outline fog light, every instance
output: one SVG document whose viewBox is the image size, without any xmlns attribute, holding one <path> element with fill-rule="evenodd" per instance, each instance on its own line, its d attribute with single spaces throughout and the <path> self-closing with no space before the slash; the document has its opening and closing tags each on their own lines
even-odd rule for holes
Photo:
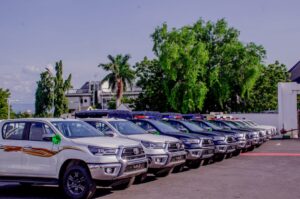
<svg viewBox="0 0 300 199">
<path fill-rule="evenodd" d="M 112 168 L 105 168 L 105 172 L 108 174 L 110 174 L 114 173 L 114 170 L 116 169 Z"/>
<path fill-rule="evenodd" d="M 155 162 L 160 163 L 164 162 L 163 161 L 163 158 L 155 158 Z"/>
</svg>

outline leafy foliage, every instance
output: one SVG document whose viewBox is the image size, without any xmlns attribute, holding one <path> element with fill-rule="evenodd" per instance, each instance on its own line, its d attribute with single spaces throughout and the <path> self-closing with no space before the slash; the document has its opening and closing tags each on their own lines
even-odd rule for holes
<svg viewBox="0 0 300 199">
<path fill-rule="evenodd" d="M 0 88 L 0 119 L 7 119 L 8 113 L 8 100 L 10 96 L 10 91 L 6 89 L 7 90 Z"/>
<path fill-rule="evenodd" d="M 154 68 L 152 61 L 144 60 L 136 66 L 139 79 L 139 85 L 143 88 L 144 92 L 140 95 L 136 103 L 138 109 L 140 108 L 158 110 L 172 110 L 181 112 L 210 111 L 237 111 L 245 109 L 245 105 L 248 100 L 261 71 L 263 67 L 263 61 L 266 52 L 263 47 L 252 43 L 245 44 L 239 40 L 239 31 L 229 26 L 224 19 L 219 20 L 215 23 L 210 21 L 206 22 L 200 19 L 195 24 L 186 26 L 179 29 L 174 28 L 169 31 L 166 24 L 158 27 L 152 35 L 153 43 L 154 41 L 153 50 L 157 58 Z M 156 98 L 155 93 L 158 93 Z"/>
<path fill-rule="evenodd" d="M 105 71 L 109 71 L 112 72 L 105 76 L 101 82 L 102 85 L 104 82 L 108 82 L 110 88 L 117 93 L 116 96 L 116 107 L 120 106 L 123 95 L 123 92 L 127 89 L 127 85 L 131 87 L 132 87 L 134 78 L 135 78 L 135 74 L 133 70 L 131 69 L 129 64 L 128 61 L 130 59 L 130 55 L 128 55 L 128 54 L 124 56 L 120 54 L 119 54 L 114 57 L 112 55 L 108 55 L 109 63 L 100 63 L 97 67 L 102 67 Z"/>
<path fill-rule="evenodd" d="M 56 74 L 54 80 L 54 109 L 55 107 L 54 113 L 54 117 L 59 117 L 63 114 L 68 112 L 68 101 L 65 95 L 65 93 L 68 89 L 72 88 L 71 81 L 72 77 L 70 73 L 68 77 L 65 81 L 63 78 L 63 66 L 62 61 L 58 61 L 60 62 L 56 62 L 56 64 L 55 68 Z"/>
<path fill-rule="evenodd" d="M 53 102 L 54 96 L 53 91 L 54 81 L 53 83 L 53 78 L 49 72 L 47 71 L 40 73 L 40 79 L 37 83 L 37 88 L 35 94 L 35 115 L 38 117 L 45 117 L 49 116 L 49 111 L 51 110 Z"/>
<path fill-rule="evenodd" d="M 206 69 L 205 64 L 208 59 L 208 54 L 205 48 L 205 44 L 197 39 L 197 34 L 191 27 L 187 26 L 180 29 L 173 29 L 168 31 L 166 23 L 156 29 L 152 36 L 154 44 L 153 50 L 158 58 L 161 67 L 164 73 L 163 84 L 163 89 L 166 94 L 168 102 L 173 109 L 185 113 L 200 110 L 203 108 L 204 100 L 208 89 L 203 79 L 203 75 L 205 75 Z"/>
<path fill-rule="evenodd" d="M 138 79 L 137 84 L 138 87 L 142 88 L 143 92 L 140 93 L 138 98 L 135 101 L 135 110 L 145 110 L 162 111 L 162 112 L 172 110 L 167 100 L 167 97 L 163 89 L 163 85 L 164 73 L 157 59 L 149 60 L 146 56 L 142 61 L 138 63 L 134 66 L 136 70 L 136 75 Z"/>
<path fill-rule="evenodd" d="M 278 91 L 277 86 L 279 82 L 288 82 L 290 77 L 290 75 L 287 70 L 286 66 L 284 64 L 280 64 L 277 60 L 275 63 L 262 68 L 260 75 L 258 79 L 255 83 L 254 89 L 252 91 L 251 96 L 247 104 L 246 109 L 247 111 L 258 112 L 269 110 L 277 110 L 277 102 L 278 104 L 277 93 Z"/>
</svg>

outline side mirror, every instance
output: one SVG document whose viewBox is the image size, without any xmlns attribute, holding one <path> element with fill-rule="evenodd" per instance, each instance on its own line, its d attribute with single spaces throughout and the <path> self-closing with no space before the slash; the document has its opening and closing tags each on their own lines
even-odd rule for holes
<svg viewBox="0 0 300 199">
<path fill-rule="evenodd" d="M 154 129 L 150 129 L 146 131 L 149 132 L 147 133 L 159 135 L 160 133 Z"/>
<path fill-rule="evenodd" d="M 45 134 L 42 136 L 42 140 L 47 142 L 51 142 L 54 135 L 52 134 Z"/>
<path fill-rule="evenodd" d="M 204 129 L 208 131 L 212 131 L 212 128 L 210 127 L 205 127 Z"/>
<path fill-rule="evenodd" d="M 178 130 L 184 133 L 188 133 L 188 130 L 183 128 L 181 128 Z"/>
<path fill-rule="evenodd" d="M 105 135 L 109 137 L 114 137 L 114 135 L 115 135 L 113 131 L 107 131 L 106 130 Z"/>
</svg>

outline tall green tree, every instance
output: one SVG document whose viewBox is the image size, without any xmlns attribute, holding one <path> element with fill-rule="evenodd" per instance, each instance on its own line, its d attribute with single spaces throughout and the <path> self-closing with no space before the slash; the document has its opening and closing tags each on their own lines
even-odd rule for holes
<svg viewBox="0 0 300 199">
<path fill-rule="evenodd" d="M 54 79 L 54 117 L 60 117 L 62 114 L 67 113 L 68 113 L 68 101 L 65 95 L 66 91 L 71 88 L 72 88 L 71 81 L 72 77 L 70 73 L 68 77 L 66 80 L 64 80 L 63 75 L 63 65 L 61 60 L 58 62 L 56 62 L 55 69 L 56 73 Z"/>
<path fill-rule="evenodd" d="M 162 69 L 158 60 L 156 59 L 150 60 L 146 57 L 140 62 L 136 63 L 134 67 L 136 71 L 137 83 L 138 87 L 142 88 L 142 92 L 140 93 L 138 97 L 135 101 L 135 110 L 142 110 L 163 111 L 161 112 L 171 111 L 172 109 L 169 103 L 168 103 L 166 94 L 164 91 L 163 87 L 164 73 Z"/>
<path fill-rule="evenodd" d="M 261 71 L 260 75 L 258 79 L 255 83 L 254 88 L 251 93 L 249 100 L 247 102 L 246 107 L 246 111 L 256 112 L 260 112 L 270 110 L 277 110 L 278 106 L 278 89 L 277 87 L 279 82 L 289 82 L 290 80 L 290 75 L 285 65 L 280 63 L 277 60 L 276 62 L 267 66 L 264 66 Z"/>
<path fill-rule="evenodd" d="M 37 83 L 37 88 L 35 94 L 35 115 L 38 117 L 45 117 L 49 116 L 49 113 L 52 108 L 54 97 L 53 91 L 54 83 L 54 79 L 48 71 L 47 71 L 40 73 L 40 79 Z"/>
<path fill-rule="evenodd" d="M 114 91 L 116 91 L 116 107 L 118 107 L 121 105 L 121 101 L 123 96 L 123 92 L 126 91 L 127 85 L 131 87 L 132 87 L 135 76 L 135 75 L 134 71 L 130 68 L 128 61 L 130 59 L 130 55 L 126 54 L 126 55 L 117 54 L 115 57 L 111 55 L 108 55 L 109 63 L 101 63 L 97 66 L 102 68 L 106 71 L 109 71 L 110 73 L 104 77 L 101 83 L 108 82 L 110 88 Z"/>
<path fill-rule="evenodd" d="M 8 115 L 8 108 L 10 108 L 8 104 L 8 100 L 10 96 L 10 91 L 8 89 L 4 89 L 0 88 L 0 119 L 7 119 Z"/>
<path fill-rule="evenodd" d="M 208 60 L 208 55 L 205 44 L 197 39 L 197 34 L 192 28 L 188 26 L 178 29 L 173 28 L 172 30 L 168 30 L 167 25 L 164 23 L 162 27 L 158 27 L 152 35 L 154 45 L 153 50 L 159 61 L 161 67 L 164 73 L 163 88 L 166 94 L 168 102 L 173 109 L 184 113 L 197 111 L 203 108 L 205 97 L 208 90 L 203 78 L 206 72 L 206 68 L 205 65 Z"/>
<path fill-rule="evenodd" d="M 265 51 L 262 46 L 251 43 L 245 43 L 239 40 L 239 30 L 229 26 L 224 19 L 219 20 L 215 23 L 210 21 L 206 22 L 200 19 L 195 24 L 185 26 L 179 29 L 174 29 L 168 30 L 166 23 L 156 29 L 152 36 L 154 44 L 153 50 L 165 75 L 163 88 L 171 107 L 177 111 L 186 112 L 190 112 L 203 110 L 207 112 L 210 111 L 237 111 L 242 110 L 254 87 L 255 83 L 259 76 L 265 56 Z"/>
</svg>

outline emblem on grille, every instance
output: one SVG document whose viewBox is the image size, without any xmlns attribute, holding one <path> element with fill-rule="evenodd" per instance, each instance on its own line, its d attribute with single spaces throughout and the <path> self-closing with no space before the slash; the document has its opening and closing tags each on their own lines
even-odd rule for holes
<svg viewBox="0 0 300 199">
<path fill-rule="evenodd" d="M 180 149 L 180 143 L 176 143 L 176 148 L 179 149 Z"/>
<path fill-rule="evenodd" d="M 137 148 L 133 148 L 133 151 L 134 155 L 138 155 L 139 153 L 139 149 Z"/>
</svg>

